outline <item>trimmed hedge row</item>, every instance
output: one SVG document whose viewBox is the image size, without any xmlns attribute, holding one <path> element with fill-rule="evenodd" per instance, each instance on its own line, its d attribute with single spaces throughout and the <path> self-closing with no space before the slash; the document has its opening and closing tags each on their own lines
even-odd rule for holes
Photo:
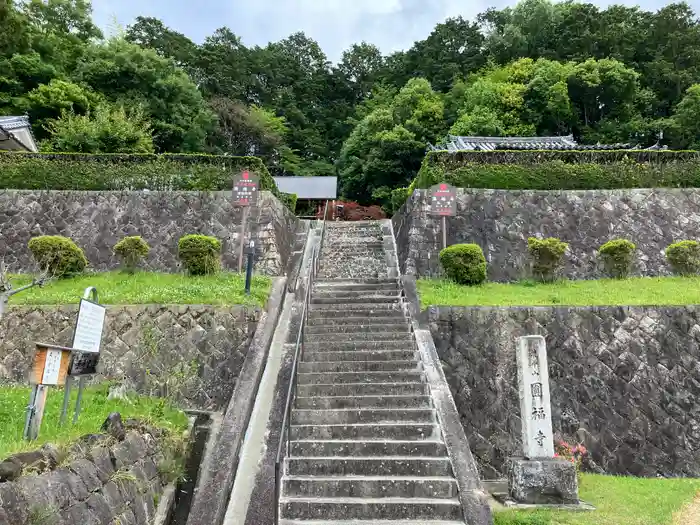
<svg viewBox="0 0 700 525">
<path fill-rule="evenodd" d="M 116 154 L 32 153 L 4 152 L 0 155 L 0 189 L 53 190 L 79 190 L 90 191 L 113 190 L 141 190 L 230 191 L 234 175 L 244 170 L 250 170 L 260 176 L 260 190 L 270 191 L 293 211 L 296 198 L 280 192 L 263 162 L 258 157 L 238 157 L 203 155 L 163 154 Z"/>
<path fill-rule="evenodd" d="M 522 190 L 578 190 L 668 187 L 700 187 L 700 152 L 678 151 L 515 151 L 493 152 L 432 152 L 427 155 L 416 179 L 406 191 L 406 197 L 416 188 L 425 189 L 440 182 L 447 182 L 457 187 Z"/>
</svg>

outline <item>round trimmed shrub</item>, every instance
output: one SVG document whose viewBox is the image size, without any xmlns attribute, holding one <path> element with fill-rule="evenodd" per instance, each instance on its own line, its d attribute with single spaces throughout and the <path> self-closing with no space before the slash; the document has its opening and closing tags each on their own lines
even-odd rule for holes
<svg viewBox="0 0 700 525">
<path fill-rule="evenodd" d="M 130 273 L 134 273 L 136 269 L 142 261 L 150 252 L 150 248 L 146 241 L 143 240 L 141 236 L 130 236 L 124 238 L 114 246 L 113 251 L 121 260 L 123 268 Z"/>
<path fill-rule="evenodd" d="M 528 249 L 532 262 L 532 272 L 534 278 L 543 282 L 550 282 L 555 280 L 558 272 L 562 266 L 564 256 L 568 247 L 568 243 L 563 242 L 556 238 L 550 238 L 540 239 L 532 237 L 528 239 Z"/>
<path fill-rule="evenodd" d="M 689 240 L 685 240 L 669 245 L 666 249 L 666 257 L 672 268 L 673 272 L 679 275 L 694 275 L 700 273 L 700 242 Z"/>
<path fill-rule="evenodd" d="M 487 274 L 487 263 L 481 247 L 475 244 L 458 244 L 447 247 L 440 252 L 439 258 L 447 277 L 459 284 L 466 285 L 477 285 L 482 283 L 486 280 Z"/>
<path fill-rule="evenodd" d="M 178 246 L 178 255 L 185 268 L 190 275 L 203 275 L 215 273 L 219 271 L 221 264 L 220 258 L 221 254 L 221 242 L 213 236 L 196 235 L 186 235 L 179 239 Z"/>
<path fill-rule="evenodd" d="M 625 239 L 616 239 L 607 242 L 599 248 L 598 253 L 602 258 L 605 271 L 608 276 L 615 278 L 625 278 L 631 273 L 632 265 L 634 258 L 634 253 L 636 249 L 636 245 L 630 241 Z"/>
<path fill-rule="evenodd" d="M 88 261 L 82 249 L 76 245 L 74 241 L 69 238 L 61 236 L 41 236 L 30 239 L 28 247 L 37 263 L 42 270 L 47 270 L 49 275 L 54 277 L 61 278 L 68 277 L 82 273 L 88 264 Z"/>
</svg>

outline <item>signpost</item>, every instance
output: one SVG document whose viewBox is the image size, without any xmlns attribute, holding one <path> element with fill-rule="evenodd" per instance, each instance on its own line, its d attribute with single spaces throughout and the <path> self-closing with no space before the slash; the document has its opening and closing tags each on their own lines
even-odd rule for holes
<svg viewBox="0 0 700 525">
<path fill-rule="evenodd" d="M 245 243 L 246 225 L 250 207 L 257 204 L 259 193 L 259 176 L 248 171 L 245 171 L 235 177 L 233 183 L 233 193 L 232 197 L 234 206 L 242 208 L 242 218 L 240 238 L 240 247 L 238 265 L 238 272 L 241 273 L 243 264 L 243 256 L 245 248 Z"/>
<path fill-rule="evenodd" d="M 70 359 L 71 349 L 43 343 L 36 343 L 29 380 L 32 387 L 29 404 L 27 410 L 24 432 L 24 439 L 33 440 L 37 439 L 43 416 L 49 386 L 62 386 L 66 384 Z"/>
<path fill-rule="evenodd" d="M 447 247 L 447 230 L 446 217 L 455 216 L 457 211 L 457 192 L 456 188 L 446 183 L 441 183 L 431 187 L 430 190 L 431 199 L 430 204 L 430 211 L 431 215 L 436 215 L 441 217 L 442 227 L 442 241 L 443 249 Z"/>
<path fill-rule="evenodd" d="M 86 376 L 95 374 L 97 367 L 106 311 L 105 307 L 98 304 L 98 294 L 96 288 L 90 287 L 85 290 L 83 298 L 80 303 L 79 312 L 73 339 L 69 370 L 69 377 L 66 383 L 60 424 L 64 425 L 73 381 L 77 376 L 79 383 L 78 395 L 73 420 L 76 424 L 79 415 Z"/>
</svg>

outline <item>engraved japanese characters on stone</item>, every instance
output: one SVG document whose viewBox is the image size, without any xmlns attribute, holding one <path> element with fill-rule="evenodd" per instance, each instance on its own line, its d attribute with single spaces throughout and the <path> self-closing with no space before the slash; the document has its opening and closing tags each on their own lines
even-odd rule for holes
<svg viewBox="0 0 700 525">
<path fill-rule="evenodd" d="M 527 336 L 519 338 L 516 356 L 517 360 L 522 430 L 523 456 L 528 459 L 554 458 L 554 452 L 548 372 L 545 339 L 540 336 Z"/>
</svg>

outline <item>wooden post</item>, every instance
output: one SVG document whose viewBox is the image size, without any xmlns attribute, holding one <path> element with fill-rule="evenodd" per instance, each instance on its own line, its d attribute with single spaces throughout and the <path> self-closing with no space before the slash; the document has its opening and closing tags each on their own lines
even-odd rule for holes
<svg viewBox="0 0 700 525">
<path fill-rule="evenodd" d="M 32 412 L 32 415 L 29 427 L 29 435 L 28 439 L 31 441 L 37 440 L 44 413 L 47 395 L 48 393 L 48 386 L 44 385 L 37 385 L 34 404 Z"/>
</svg>

